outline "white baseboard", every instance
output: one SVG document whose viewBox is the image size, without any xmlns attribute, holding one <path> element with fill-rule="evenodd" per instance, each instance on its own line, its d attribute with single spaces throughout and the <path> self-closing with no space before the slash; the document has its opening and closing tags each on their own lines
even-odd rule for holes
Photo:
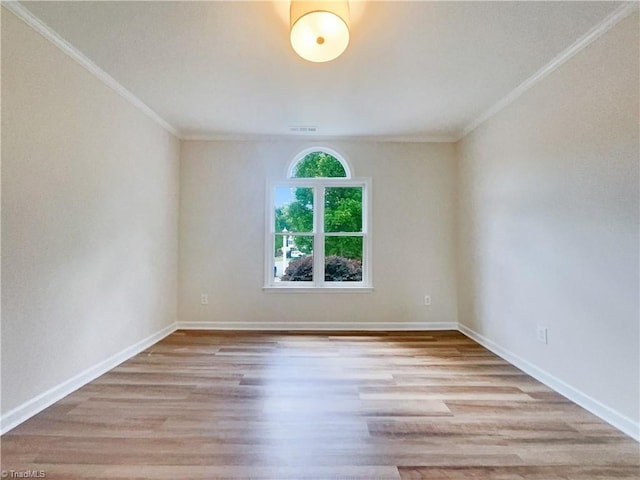
<svg viewBox="0 0 640 480">
<path fill-rule="evenodd" d="M 177 330 L 235 330 L 258 331 L 314 331 L 420 331 L 457 330 L 464 334 L 507 361 L 636 440 L 640 442 L 640 424 L 614 410 L 497 344 L 464 325 L 453 322 L 405 322 L 401 323 L 387 322 L 340 323 L 336 322 L 177 322 L 128 347 L 66 381 L 48 390 L 6 413 L 0 419 L 0 434 L 4 434 L 54 403 L 125 361 L 143 351 Z"/>
<path fill-rule="evenodd" d="M 338 331 L 422 331 L 445 330 L 457 330 L 459 325 L 455 322 L 405 322 L 401 323 L 387 322 L 353 322 L 349 323 L 341 322 L 178 322 L 176 330 L 226 330 L 259 331 L 323 331 L 327 330 Z"/>
<path fill-rule="evenodd" d="M 567 398 L 636 440 L 640 442 L 640 424 L 614 410 L 588 395 L 566 383 L 548 372 L 543 370 L 464 325 L 459 323 L 458 327 L 459 331 L 526 373 Z"/>
<path fill-rule="evenodd" d="M 0 434 L 4 434 L 51 405 L 127 360 L 148 348 L 172 333 L 176 330 L 176 322 L 126 348 L 58 385 L 27 401 L 21 405 L 9 411 L 0 418 Z"/>
</svg>

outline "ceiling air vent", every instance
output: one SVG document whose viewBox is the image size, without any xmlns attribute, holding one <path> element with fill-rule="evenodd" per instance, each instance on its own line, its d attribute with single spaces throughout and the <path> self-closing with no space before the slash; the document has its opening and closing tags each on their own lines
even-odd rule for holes
<svg viewBox="0 0 640 480">
<path fill-rule="evenodd" d="M 290 132 L 292 133 L 301 134 L 312 134 L 317 133 L 318 127 L 316 126 L 291 126 L 289 127 L 288 127 Z"/>
</svg>

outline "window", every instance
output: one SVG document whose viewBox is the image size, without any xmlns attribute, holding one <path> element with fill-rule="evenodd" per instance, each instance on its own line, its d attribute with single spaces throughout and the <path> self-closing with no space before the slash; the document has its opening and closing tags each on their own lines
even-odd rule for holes
<svg viewBox="0 0 640 480">
<path fill-rule="evenodd" d="M 282 289 L 366 289 L 371 287 L 371 267 L 369 257 L 369 204 L 370 182 L 366 179 L 351 178 L 351 170 L 346 162 L 337 152 L 322 148 L 304 150 L 295 158 L 287 172 L 287 179 L 270 183 L 268 193 L 265 288 Z"/>
</svg>

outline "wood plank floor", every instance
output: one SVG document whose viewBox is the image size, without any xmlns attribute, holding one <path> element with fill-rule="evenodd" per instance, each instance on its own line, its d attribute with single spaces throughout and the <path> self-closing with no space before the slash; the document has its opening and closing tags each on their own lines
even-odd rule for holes
<svg viewBox="0 0 640 480">
<path fill-rule="evenodd" d="M 46 472 L 46 479 L 367 479 L 603 480 L 640 478 L 639 444 L 457 332 L 337 333 L 268 333 L 179 331 L 57 403 L 1 438 L 2 470 Z"/>
</svg>

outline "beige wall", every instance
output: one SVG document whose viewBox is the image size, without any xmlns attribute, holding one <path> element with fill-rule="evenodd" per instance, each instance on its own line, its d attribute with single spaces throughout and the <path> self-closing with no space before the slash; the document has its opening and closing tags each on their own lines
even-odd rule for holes
<svg viewBox="0 0 640 480">
<path fill-rule="evenodd" d="M 176 321 L 178 167 L 179 144 L 176 139 L 3 8 L 2 23 L 2 414 L 15 408 Z"/>
<path fill-rule="evenodd" d="M 331 142 L 325 145 L 345 155 L 354 170 L 354 177 L 372 177 L 372 218 L 373 281 L 374 293 L 315 293 L 305 294 L 267 293 L 262 290 L 264 280 L 265 192 L 267 178 L 284 178 L 286 168 L 297 153 L 312 144 L 292 141 L 259 142 L 183 142 L 181 156 L 179 321 L 216 323 L 225 322 L 345 322 L 349 324 L 367 322 L 456 322 L 454 207 L 454 150 L 451 144 L 409 144 L 358 142 Z M 200 293 L 209 293 L 209 305 L 200 305 Z M 434 300 L 431 307 L 424 307 L 424 294 L 430 294 Z"/>
<path fill-rule="evenodd" d="M 638 207 L 639 111 L 638 18 L 636 13 L 580 53 L 459 143 L 460 239 L 460 322 L 502 347 L 637 424 L 639 417 L 639 332 Z M 548 346 L 536 341 L 536 324 L 548 327 Z"/>
</svg>

